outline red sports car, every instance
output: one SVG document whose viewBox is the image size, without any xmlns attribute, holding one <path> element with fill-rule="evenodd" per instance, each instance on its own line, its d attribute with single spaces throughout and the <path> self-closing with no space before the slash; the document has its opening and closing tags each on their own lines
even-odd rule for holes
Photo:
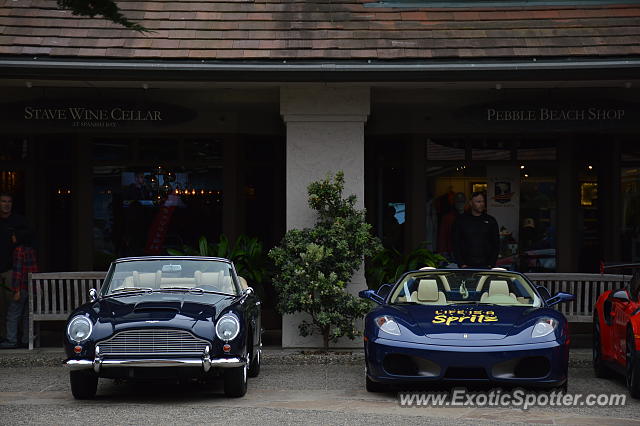
<svg viewBox="0 0 640 426">
<path fill-rule="evenodd" d="M 640 301 L 639 297 L 640 283 L 640 271 L 636 269 L 628 285 L 624 289 L 606 291 L 599 296 L 594 308 L 593 325 L 593 366 L 597 377 L 606 377 L 609 370 L 618 371 L 625 376 L 630 395 L 634 398 L 640 398 L 640 314 Z"/>
</svg>

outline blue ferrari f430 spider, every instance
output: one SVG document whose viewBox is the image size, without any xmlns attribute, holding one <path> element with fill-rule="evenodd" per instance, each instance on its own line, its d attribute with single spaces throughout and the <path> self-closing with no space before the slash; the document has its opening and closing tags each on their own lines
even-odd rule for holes
<svg viewBox="0 0 640 426">
<path fill-rule="evenodd" d="M 364 290 L 359 295 L 379 304 L 366 315 L 364 334 L 367 390 L 374 392 L 387 390 L 390 385 L 402 385 L 433 382 L 481 382 L 519 386 L 561 388 L 566 387 L 570 341 L 566 318 L 551 306 L 557 303 L 574 299 L 574 295 L 559 293 L 552 297 L 544 287 L 536 287 L 522 274 L 499 269 L 487 270 L 425 268 L 405 273 L 395 284 L 383 285 L 378 291 Z"/>
</svg>

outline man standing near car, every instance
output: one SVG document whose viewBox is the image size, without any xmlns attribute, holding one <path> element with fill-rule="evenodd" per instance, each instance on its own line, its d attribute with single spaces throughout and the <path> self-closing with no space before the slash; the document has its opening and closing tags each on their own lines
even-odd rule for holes
<svg viewBox="0 0 640 426">
<path fill-rule="evenodd" d="M 495 266 L 497 260 L 499 247 L 499 234 L 497 220 L 485 212 L 486 204 L 484 192 L 474 192 L 471 197 L 469 210 L 458 217 L 454 225 L 453 240 L 455 260 L 461 268 L 491 268 Z"/>
<path fill-rule="evenodd" d="M 27 227 L 26 219 L 22 216 L 18 215 L 13 212 L 13 198 L 12 194 L 5 192 L 0 192 L 0 333 L 4 334 L 6 322 L 8 305 L 13 301 L 14 293 L 12 286 L 12 258 L 14 245 L 12 238 L 15 229 Z"/>
</svg>

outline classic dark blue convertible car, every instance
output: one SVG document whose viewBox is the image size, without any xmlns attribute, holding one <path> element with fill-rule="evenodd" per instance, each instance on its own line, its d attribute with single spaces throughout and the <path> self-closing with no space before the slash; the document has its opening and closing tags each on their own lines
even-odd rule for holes
<svg viewBox="0 0 640 426">
<path fill-rule="evenodd" d="M 70 370 L 71 391 L 76 399 L 86 399 L 95 397 L 99 377 L 117 379 L 139 379 L 168 378 L 189 380 L 195 378 L 205 381 L 221 375 L 224 382 L 224 391 L 227 396 L 238 397 L 247 393 L 247 376 L 256 377 L 260 370 L 261 339 L 260 302 L 244 279 L 237 276 L 233 263 L 226 259 L 203 257 L 142 257 L 119 259 L 111 265 L 100 292 L 91 291 L 92 301 L 80 307 L 70 315 L 65 334 L 66 365 Z"/>
<path fill-rule="evenodd" d="M 561 292 L 551 298 L 545 288 L 534 286 L 524 275 L 500 269 L 486 270 L 424 268 L 406 273 L 393 285 L 384 285 L 376 292 L 368 289 L 359 293 L 361 297 L 370 299 L 379 304 L 365 317 L 365 335 L 366 389 L 372 392 L 385 391 L 392 385 L 434 382 L 482 382 L 524 386 L 566 387 L 569 350 L 569 337 L 566 317 L 550 307 L 556 303 L 574 299 L 572 295 Z"/>
</svg>

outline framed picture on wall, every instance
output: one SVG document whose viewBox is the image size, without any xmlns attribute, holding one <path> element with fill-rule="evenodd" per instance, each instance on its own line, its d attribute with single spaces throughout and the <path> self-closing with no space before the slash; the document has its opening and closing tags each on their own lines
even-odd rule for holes
<svg viewBox="0 0 640 426">
<path fill-rule="evenodd" d="M 485 192 L 486 194 L 487 188 L 487 183 L 483 183 L 477 182 L 471 184 L 472 190 L 472 192 Z"/>
</svg>

